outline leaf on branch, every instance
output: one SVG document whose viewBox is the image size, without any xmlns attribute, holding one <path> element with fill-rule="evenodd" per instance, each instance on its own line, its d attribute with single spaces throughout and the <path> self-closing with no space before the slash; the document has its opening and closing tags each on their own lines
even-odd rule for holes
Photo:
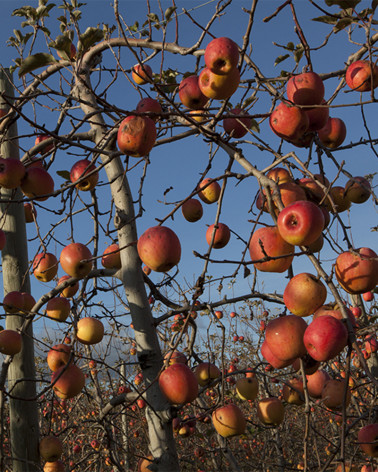
<svg viewBox="0 0 378 472">
<path fill-rule="evenodd" d="M 336 5 L 343 9 L 354 8 L 362 1 L 360 0 L 325 0 L 325 4 L 326 2 L 327 6 L 331 6 Z"/>
<path fill-rule="evenodd" d="M 168 8 L 167 8 L 164 15 L 166 20 L 169 21 L 172 15 L 177 9 L 177 7 L 172 7 L 172 6 Z"/>
<path fill-rule="evenodd" d="M 250 269 L 246 266 L 244 268 L 244 278 L 247 278 L 251 273 Z"/>
<path fill-rule="evenodd" d="M 104 36 L 103 32 L 100 28 L 89 27 L 81 36 L 80 34 L 79 43 L 79 49 L 83 49 L 86 50 L 96 43 L 102 40 Z"/>
<path fill-rule="evenodd" d="M 49 43 L 49 46 L 64 54 L 65 58 L 69 59 L 71 52 L 71 39 L 66 35 L 60 35 L 53 41 Z"/>
<path fill-rule="evenodd" d="M 371 7 L 374 12 L 377 7 L 378 5 L 378 0 L 372 0 L 372 4 Z"/>
<path fill-rule="evenodd" d="M 337 23 L 338 20 L 339 19 L 331 16 L 326 15 L 324 16 L 317 17 L 312 19 L 312 21 L 315 21 L 324 23 L 329 24 L 333 24 L 333 25 Z"/>
<path fill-rule="evenodd" d="M 258 133 L 260 132 L 260 129 L 258 124 L 256 120 L 252 119 L 251 118 L 251 123 L 250 130 L 251 130 Z"/>
<path fill-rule="evenodd" d="M 18 9 L 16 9 L 12 12 L 12 16 L 18 16 L 27 18 L 36 19 L 36 9 L 30 6 L 25 6 Z"/>
<path fill-rule="evenodd" d="M 61 170 L 63 171 L 56 171 L 56 174 L 68 181 L 70 181 L 70 172 L 65 170 Z"/>
<path fill-rule="evenodd" d="M 286 55 L 281 55 L 276 58 L 274 63 L 274 67 L 275 66 L 287 59 L 287 58 L 291 56 L 288 54 L 284 54 Z"/>
<path fill-rule="evenodd" d="M 294 54 L 294 59 L 297 64 L 298 64 L 302 57 L 304 52 L 304 49 L 302 45 L 299 45 L 295 51 Z"/>
<path fill-rule="evenodd" d="M 347 27 L 354 22 L 352 18 L 342 18 L 344 19 L 340 19 L 336 24 L 333 29 L 334 32 L 336 33 L 342 30 Z"/>
<path fill-rule="evenodd" d="M 38 68 L 53 64 L 57 62 L 53 56 L 49 54 L 45 53 L 37 53 L 37 54 L 29 56 L 24 60 L 22 62 L 18 74 L 20 78 L 27 73 L 31 72 Z"/>
<path fill-rule="evenodd" d="M 56 5 L 52 3 L 46 6 L 39 6 L 36 10 L 37 15 L 37 19 L 39 19 L 45 17 L 49 17 L 49 14 L 50 10 L 56 6 Z"/>
</svg>

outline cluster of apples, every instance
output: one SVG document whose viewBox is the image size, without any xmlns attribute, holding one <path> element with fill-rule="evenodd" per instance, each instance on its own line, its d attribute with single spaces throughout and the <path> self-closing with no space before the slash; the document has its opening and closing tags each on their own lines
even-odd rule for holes
<svg viewBox="0 0 378 472">
<path fill-rule="evenodd" d="M 43 471 L 46 472 L 64 472 L 65 468 L 64 464 L 60 459 L 63 453 L 63 445 L 61 440 L 57 436 L 53 435 L 49 435 L 44 437 L 40 440 L 39 447 L 39 452 L 42 459 L 46 461 Z"/>
</svg>

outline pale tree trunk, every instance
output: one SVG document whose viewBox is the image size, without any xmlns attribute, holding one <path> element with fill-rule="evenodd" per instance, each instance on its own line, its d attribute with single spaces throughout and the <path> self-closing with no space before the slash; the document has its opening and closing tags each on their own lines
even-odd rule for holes
<svg viewBox="0 0 378 472">
<path fill-rule="evenodd" d="M 135 333 L 138 360 L 143 373 L 144 382 L 147 389 L 145 397 L 148 405 L 145 410 L 149 434 L 150 450 L 156 460 L 150 469 L 160 472 L 175 472 L 179 470 L 176 448 L 172 430 L 170 405 L 162 394 L 156 381 L 163 364 L 158 338 L 146 291 L 141 268 L 141 263 L 136 249 L 137 235 L 133 200 L 125 171 L 120 157 L 115 155 L 110 159 L 108 155 L 102 153 L 101 157 L 110 185 L 111 193 L 116 210 L 116 214 L 114 223 L 117 230 L 119 247 L 127 247 L 121 251 L 122 268 L 120 274 L 131 314 Z M 90 116 L 90 125 L 94 135 L 94 142 L 107 151 L 115 151 L 114 147 L 104 146 L 108 130 L 98 109 L 95 97 L 91 90 L 88 65 L 88 69 L 82 72 L 74 91 L 74 95 L 79 101 L 83 112 Z"/>
<path fill-rule="evenodd" d="M 22 334 L 22 349 L 20 353 L 15 355 L 9 367 L 8 376 L 8 390 L 14 398 L 10 398 L 9 402 L 10 416 L 10 430 L 11 450 L 13 462 L 12 472 L 33 472 L 39 470 L 39 456 L 38 451 L 39 431 L 37 401 L 31 399 L 36 397 L 36 382 L 32 323 L 28 325 L 26 332 Z M 30 292 L 30 283 L 28 271 L 28 257 L 26 229 L 21 191 L 1 189 L 1 200 L 12 200 L 12 203 L 1 203 L 2 227 L 6 234 L 6 245 L 2 252 L 2 271 L 4 295 L 12 291 Z M 1 156 L 5 158 L 11 157 L 19 159 L 18 140 L 14 139 L 17 135 L 17 125 L 13 123 L 6 137 L 2 136 Z M 8 79 L 10 71 L 6 70 L 0 72 L 0 90 L 8 97 L 14 97 L 13 87 Z M 6 315 L 6 329 L 20 330 L 24 320 L 22 316 L 14 315 Z"/>
</svg>

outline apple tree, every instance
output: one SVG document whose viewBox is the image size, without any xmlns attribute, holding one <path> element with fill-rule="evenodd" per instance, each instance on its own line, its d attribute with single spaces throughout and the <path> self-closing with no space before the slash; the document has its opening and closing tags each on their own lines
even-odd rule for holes
<svg viewBox="0 0 378 472">
<path fill-rule="evenodd" d="M 1 70 L 1 153 L 0 162 L 2 274 L 5 329 L 0 332 L 0 350 L 5 356 L 1 370 L 2 445 L 0 458 L 1 470 L 39 471 L 42 457 L 45 471 L 76 470 L 143 470 L 168 471 L 201 469 L 195 460 L 215 470 L 327 470 L 333 466 L 345 471 L 357 454 L 359 462 L 376 456 L 377 418 L 377 349 L 374 293 L 378 280 L 378 258 L 373 246 L 376 160 L 375 89 L 378 85 L 376 2 L 353 0 L 250 2 L 214 1 L 186 9 L 176 2 L 139 2 L 135 12 L 144 16 L 135 21 L 127 2 L 101 3 L 102 15 L 76 0 L 39 0 L 38 6 L 16 5 L 11 17 L 22 20 L 7 42 L 13 48 L 14 64 Z M 291 409 L 303 405 L 303 415 Z M 82 436 L 92 441 L 72 442 Z M 196 422 L 201 441 L 195 439 Z"/>
</svg>

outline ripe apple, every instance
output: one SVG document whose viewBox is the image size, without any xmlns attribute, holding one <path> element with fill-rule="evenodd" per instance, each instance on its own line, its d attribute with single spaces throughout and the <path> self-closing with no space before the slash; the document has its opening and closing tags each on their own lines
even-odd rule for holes
<svg viewBox="0 0 378 472">
<path fill-rule="evenodd" d="M 237 67 L 239 59 L 239 52 L 238 45 L 234 41 L 227 37 L 220 37 L 212 40 L 207 46 L 205 50 L 204 58 L 207 69 L 208 68 L 214 73 L 220 75 L 226 75 L 230 73 Z"/>
<path fill-rule="evenodd" d="M 361 92 L 370 91 L 378 86 L 378 67 L 376 64 L 372 64 L 366 60 L 357 60 L 349 65 L 347 69 L 345 79 L 348 86 L 353 90 Z"/>
<path fill-rule="evenodd" d="M 79 367 L 74 364 L 70 364 L 61 367 L 53 373 L 51 379 L 51 383 L 57 382 L 53 385 L 53 389 L 55 393 L 59 398 L 66 399 L 72 398 L 76 396 L 80 393 L 83 388 L 85 384 L 85 377 L 82 371 Z"/>
<path fill-rule="evenodd" d="M 375 458 L 378 457 L 378 423 L 373 423 L 365 426 L 360 429 L 358 433 L 358 440 L 360 447 L 364 453 L 371 457 Z"/>
<path fill-rule="evenodd" d="M 162 108 L 160 104 L 157 100 L 154 99 L 149 97 L 145 97 L 139 101 L 136 107 L 136 112 L 139 113 L 151 113 L 150 119 L 151 118 L 154 122 L 158 122 L 159 118 L 162 113 Z"/>
<path fill-rule="evenodd" d="M 306 200 L 306 194 L 301 186 L 292 181 L 289 181 L 278 184 L 281 200 L 284 207 L 296 201 L 302 200 Z M 256 204 L 258 209 L 264 209 L 264 211 L 268 211 L 266 199 L 264 190 L 263 195 L 260 194 L 257 200 Z M 273 201 L 273 210 L 278 214 L 278 209 L 277 205 Z"/>
<path fill-rule="evenodd" d="M 268 363 L 275 369 L 282 369 L 288 366 L 292 363 L 292 359 L 289 359 L 284 361 L 277 358 L 271 351 L 269 345 L 265 339 L 261 346 L 261 354 Z"/>
<path fill-rule="evenodd" d="M 304 356 L 307 352 L 303 342 L 303 336 L 307 327 L 307 323 L 300 317 L 293 315 L 287 315 L 276 318 L 268 323 L 266 329 L 266 340 L 273 355 L 279 359 L 285 361 L 290 361 L 290 363 L 296 358 Z"/>
<path fill-rule="evenodd" d="M 205 386 L 221 376 L 221 373 L 219 369 L 215 364 L 208 362 L 203 362 L 195 366 L 194 373 L 200 386 Z"/>
<path fill-rule="evenodd" d="M 0 187 L 7 189 L 14 189 L 20 186 L 23 179 L 26 173 L 26 169 L 22 162 L 15 158 L 4 158 L 0 157 Z"/>
<path fill-rule="evenodd" d="M 170 403 L 175 404 L 183 404 L 191 402 L 198 396 L 198 385 L 197 378 L 190 368 L 186 364 L 178 363 L 167 367 L 159 376 L 159 385 L 162 392 Z"/>
<path fill-rule="evenodd" d="M 39 134 L 38 136 L 37 134 L 35 141 L 35 145 L 37 145 L 42 142 L 46 140 L 51 139 L 51 136 L 43 134 Z M 44 146 L 40 152 L 41 154 L 45 154 L 53 150 L 54 148 L 54 143 L 52 142 L 49 144 Z"/>
<path fill-rule="evenodd" d="M 196 199 L 192 198 L 187 200 L 186 200 L 181 207 L 184 218 L 189 222 L 195 222 L 201 219 L 203 214 L 203 208 L 201 202 Z"/>
<path fill-rule="evenodd" d="M 43 469 L 43 472 L 65 472 L 65 467 L 64 463 L 60 460 L 57 461 L 50 462 L 46 462 Z"/>
<path fill-rule="evenodd" d="M 318 105 L 322 103 L 325 91 L 323 81 L 317 73 L 313 72 L 305 72 L 291 77 L 287 83 L 286 88 L 288 99 L 296 105 Z"/>
<path fill-rule="evenodd" d="M 372 302 L 374 299 L 374 293 L 371 291 L 370 291 L 363 293 L 362 296 L 364 300 L 364 301 L 368 302 Z"/>
<path fill-rule="evenodd" d="M 92 268 L 92 253 L 84 244 L 80 243 L 71 243 L 61 250 L 60 259 L 60 263 L 62 268 L 66 273 L 72 277 L 84 278 L 88 275 Z"/>
<path fill-rule="evenodd" d="M 187 363 L 187 358 L 185 354 L 176 350 L 172 352 L 170 352 L 170 351 L 166 353 L 164 357 L 164 361 L 165 365 L 172 365 L 178 363 L 188 364 Z M 168 361 L 169 358 L 169 363 Z"/>
<path fill-rule="evenodd" d="M 219 249 L 225 247 L 228 243 L 230 239 L 231 235 L 230 231 L 227 225 L 222 223 L 218 223 L 216 229 L 214 224 L 209 226 L 206 232 L 206 241 L 210 246 L 212 242 L 212 247 L 215 249 Z M 213 234 L 215 230 L 214 239 L 213 238 Z"/>
<path fill-rule="evenodd" d="M 199 86 L 199 79 L 197 75 L 192 75 L 185 78 L 180 82 L 179 89 L 179 97 L 182 103 L 188 108 L 193 110 L 197 110 L 201 109 L 205 106 L 209 99 L 208 97 L 203 94 Z"/>
<path fill-rule="evenodd" d="M 280 167 L 276 167 L 272 169 L 265 175 L 279 184 L 287 182 L 291 182 L 294 180 L 293 179 L 290 173 L 286 168 Z"/>
<path fill-rule="evenodd" d="M 309 125 L 309 119 L 304 110 L 294 106 L 289 106 L 282 102 L 273 110 L 273 111 L 269 119 L 269 123 L 272 130 L 279 137 L 289 141 L 298 141 L 307 132 Z"/>
<path fill-rule="evenodd" d="M 346 184 L 345 187 L 345 196 L 351 203 L 361 204 L 365 202 L 370 198 L 371 192 L 371 186 L 369 182 L 366 178 L 359 176 L 351 178 Z"/>
<path fill-rule="evenodd" d="M 290 244 L 300 246 L 307 246 L 315 242 L 320 237 L 324 227 L 324 215 L 317 205 L 309 201 L 305 200 L 303 201 L 297 201 L 287 206 L 279 213 L 277 221 L 277 227 L 280 234 L 283 239 Z"/>
<path fill-rule="evenodd" d="M 99 320 L 91 317 L 86 317 L 79 320 L 77 324 L 77 338 L 79 342 L 86 345 L 90 345 L 99 343 L 103 339 L 104 333 L 104 327 L 103 323 Z"/>
<path fill-rule="evenodd" d="M 315 312 L 325 302 L 327 295 L 327 291 L 325 285 L 314 275 L 307 273 L 300 273 L 293 277 L 288 283 L 284 291 L 283 298 L 285 305 L 292 314 L 303 317 L 309 316 Z"/>
<path fill-rule="evenodd" d="M 93 172 L 96 170 L 96 166 L 88 159 L 83 159 L 76 162 L 71 169 L 70 174 L 70 179 L 73 184 L 79 181 L 76 185 L 76 188 L 83 191 L 89 191 L 93 189 L 97 185 L 99 176 L 98 177 L 98 172 Z M 84 178 L 87 174 L 91 174 L 83 180 L 78 180 Z"/>
<path fill-rule="evenodd" d="M 333 118 L 329 117 L 326 125 L 318 131 L 319 140 L 324 146 L 330 149 L 335 149 L 339 147 L 344 141 L 346 137 L 346 128 L 345 124 L 341 119 L 337 118 Z"/>
<path fill-rule="evenodd" d="M 12 291 L 7 293 L 4 297 L 3 302 L 3 306 L 6 313 L 10 313 L 12 314 L 22 312 L 24 308 L 24 297 L 22 292 L 18 291 Z"/>
<path fill-rule="evenodd" d="M 29 198 L 33 198 L 38 201 L 44 201 L 48 199 L 50 195 L 54 192 L 54 181 L 50 174 L 43 168 L 39 167 L 28 167 L 26 174 L 24 178 L 21 183 L 21 189 L 25 196 Z"/>
<path fill-rule="evenodd" d="M 197 188 L 198 196 L 203 202 L 207 204 L 211 204 L 217 202 L 219 198 L 221 192 L 221 188 L 217 181 L 210 182 L 213 180 L 210 178 L 206 178 L 200 182 Z"/>
<path fill-rule="evenodd" d="M 294 247 L 282 238 L 276 226 L 266 226 L 256 230 L 252 235 L 249 245 L 249 249 L 251 260 L 254 261 L 261 260 L 267 256 L 274 258 L 263 262 L 257 262 L 253 265 L 259 270 L 265 272 L 274 272 L 281 273 L 287 271 L 293 260 Z M 287 255 L 289 257 L 280 257 Z M 280 258 L 273 259 L 278 256 Z"/>
<path fill-rule="evenodd" d="M 20 352 L 22 348 L 22 338 L 21 334 L 17 331 L 9 329 L 4 329 L 0 331 L 0 353 L 12 356 Z"/>
<path fill-rule="evenodd" d="M 347 389 L 346 406 L 348 406 L 350 402 L 351 396 L 350 387 L 346 384 L 345 380 L 331 379 L 326 382 L 324 387 L 322 391 L 322 399 L 323 405 L 330 409 L 334 410 L 338 410 L 342 408 L 344 396 L 344 390 Z"/>
<path fill-rule="evenodd" d="M 318 181 L 324 185 L 329 187 L 329 180 L 319 175 L 314 179 L 310 177 L 304 177 L 299 179 L 298 183 L 305 191 L 306 195 L 308 199 L 318 203 L 324 199 L 325 193 L 322 187 L 318 183 Z"/>
<path fill-rule="evenodd" d="M 320 362 L 314 359 L 307 353 L 306 355 L 301 358 L 303 362 L 304 371 L 306 375 L 311 375 L 317 371 L 320 365 Z M 300 364 L 300 360 L 298 357 L 292 364 L 293 369 L 297 372 L 300 372 L 301 369 Z"/>
<path fill-rule="evenodd" d="M 312 243 L 313 244 L 308 245 L 308 249 L 311 253 L 315 253 L 320 252 L 320 251 L 323 247 L 324 243 L 324 238 L 322 234 L 321 234 L 317 240 Z"/>
<path fill-rule="evenodd" d="M 329 315 L 324 315 L 313 320 L 309 325 L 304 334 L 303 342 L 309 354 L 316 360 L 322 362 L 331 360 L 343 350 L 347 343 L 348 337 L 348 333 L 344 324 L 339 320 Z"/>
<path fill-rule="evenodd" d="M 223 126 L 226 133 L 234 138 L 241 138 L 246 135 L 252 124 L 252 119 L 248 116 L 243 116 L 234 118 L 232 117 L 224 118 L 223 122 Z M 245 114 L 241 108 L 235 108 L 230 110 L 229 114 L 232 115 L 236 115 L 236 116 Z"/>
<path fill-rule="evenodd" d="M 284 406 L 279 398 L 273 397 L 268 397 L 260 400 L 257 406 L 257 414 L 259 419 L 262 423 L 266 425 L 277 426 L 283 422 L 284 418 L 285 411 Z"/>
<path fill-rule="evenodd" d="M 378 282 L 378 256 L 372 249 L 364 247 L 354 250 L 346 251 L 342 253 L 337 257 L 335 265 L 335 274 L 339 283 L 346 292 L 353 294 L 360 294 L 374 289 Z"/>
<path fill-rule="evenodd" d="M 41 457 L 45 460 L 49 462 L 53 462 L 58 460 L 61 456 L 63 452 L 63 445 L 61 441 L 58 437 L 51 435 L 42 438 L 39 443 L 39 452 Z"/>
<path fill-rule="evenodd" d="M 340 213 L 345 211 L 349 209 L 351 205 L 350 199 L 346 198 L 346 193 L 344 187 L 340 186 L 332 186 L 329 192 L 329 196 L 331 197 L 333 204 L 331 202 L 328 197 L 325 201 L 325 204 L 329 211 L 333 213 Z"/>
<path fill-rule="evenodd" d="M 285 383 L 283 387 L 283 398 L 287 403 L 296 405 L 300 405 L 304 404 L 304 392 L 303 381 L 297 378 L 292 378 Z"/>
<path fill-rule="evenodd" d="M 225 438 L 233 437 L 234 436 L 244 434 L 246 427 L 246 420 L 243 413 L 240 408 L 236 405 L 232 403 L 228 403 L 228 404 L 218 408 L 212 412 L 212 422 L 214 427 L 219 435 Z"/>
<path fill-rule="evenodd" d="M 159 272 L 167 272 L 180 262 L 181 254 L 181 245 L 178 237 L 170 228 L 162 226 L 156 226 L 148 229 L 138 238 L 137 248 L 139 256 L 143 263 L 147 265 L 152 270 Z"/>
<path fill-rule="evenodd" d="M 235 385 L 236 392 L 238 396 L 241 400 L 254 400 L 257 398 L 259 385 L 257 377 L 243 377 L 238 379 Z"/>
<path fill-rule="evenodd" d="M 323 388 L 325 384 L 330 378 L 329 374 L 324 370 L 320 369 L 310 375 L 306 375 L 307 385 L 308 392 L 311 397 L 316 398 L 321 398 Z"/>
<path fill-rule="evenodd" d="M 314 312 L 313 319 L 315 319 L 320 316 L 328 315 L 332 316 L 341 321 L 343 320 L 343 316 L 340 308 L 338 304 L 336 303 L 332 303 L 324 305 L 323 305 Z M 356 320 L 352 312 L 349 308 L 345 307 L 346 312 L 349 319 L 353 328 L 356 328 Z"/>
<path fill-rule="evenodd" d="M 35 277 L 39 280 L 43 282 L 48 282 L 52 280 L 56 276 L 58 269 L 58 263 L 57 259 L 54 254 L 50 253 L 40 253 L 35 256 L 33 263 L 32 269 Z"/>
<path fill-rule="evenodd" d="M 143 85 L 147 83 L 152 81 L 152 71 L 151 67 L 147 64 L 136 64 L 132 69 L 132 78 L 136 84 L 141 85 Z"/>
<path fill-rule="evenodd" d="M 199 75 L 199 86 L 203 94 L 210 99 L 225 100 L 231 97 L 238 88 L 240 81 L 240 74 L 237 68 L 232 69 L 227 75 L 217 75 L 208 68 L 204 68 Z"/>
<path fill-rule="evenodd" d="M 122 265 L 121 264 L 121 259 L 120 255 L 119 246 L 116 242 L 107 247 L 104 251 L 101 261 L 103 267 L 110 269 L 120 269 Z"/>
<path fill-rule="evenodd" d="M 56 297 L 50 299 L 47 303 L 46 308 L 46 314 L 49 318 L 59 322 L 63 322 L 67 319 L 69 315 L 71 310 L 71 306 L 69 300 L 66 298 L 60 296 Z"/>
<path fill-rule="evenodd" d="M 157 135 L 155 122 L 150 118 L 146 116 L 140 116 L 130 115 L 122 121 L 119 127 L 117 137 L 117 143 L 121 152 L 130 156 L 137 157 L 142 157 L 148 154 L 154 146 Z"/>
<path fill-rule="evenodd" d="M 57 344 L 52 347 L 49 351 L 47 355 L 47 363 L 50 370 L 54 372 L 69 362 L 72 347 L 67 344 Z"/>
<path fill-rule="evenodd" d="M 309 119 L 309 126 L 308 131 L 317 131 L 325 126 L 328 120 L 329 116 L 329 108 L 325 100 L 322 100 L 321 105 L 313 108 L 308 109 L 308 108 L 304 109 L 305 112 Z"/>
<path fill-rule="evenodd" d="M 69 285 L 61 291 L 60 296 L 63 297 L 67 298 L 71 298 L 76 294 L 79 289 L 79 284 L 80 283 L 76 282 L 73 284 Z M 70 275 L 66 275 L 61 277 L 58 281 L 57 285 L 59 285 L 72 277 L 68 276 Z"/>
<path fill-rule="evenodd" d="M 31 202 L 26 202 L 28 203 L 24 203 L 25 223 L 33 223 L 37 215 L 37 211 L 33 203 Z"/>
</svg>

